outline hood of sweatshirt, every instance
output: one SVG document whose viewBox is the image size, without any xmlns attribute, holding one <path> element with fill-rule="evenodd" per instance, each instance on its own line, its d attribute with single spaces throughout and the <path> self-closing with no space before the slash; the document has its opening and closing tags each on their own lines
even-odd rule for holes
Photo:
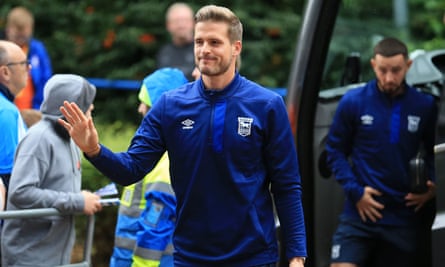
<svg viewBox="0 0 445 267">
<path fill-rule="evenodd" d="M 72 74 L 56 74 L 49 79 L 45 85 L 44 90 L 44 99 L 40 109 L 43 115 L 49 116 L 55 118 L 59 118 L 63 117 L 60 108 L 63 104 L 64 101 L 72 102 L 76 103 L 83 112 L 87 111 L 94 100 L 96 95 L 96 87 L 90 83 L 84 78 L 80 76 Z"/>
</svg>

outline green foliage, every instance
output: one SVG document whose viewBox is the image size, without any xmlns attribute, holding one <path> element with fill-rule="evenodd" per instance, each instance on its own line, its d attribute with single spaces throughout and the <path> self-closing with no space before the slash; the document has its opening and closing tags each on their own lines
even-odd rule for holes
<svg viewBox="0 0 445 267">
<path fill-rule="evenodd" d="M 24 5 L 34 12 L 36 23 L 34 36 L 44 42 L 50 55 L 55 73 L 74 73 L 88 77 L 115 79 L 141 80 L 156 69 L 155 55 L 161 45 L 169 41 L 170 37 L 165 29 L 165 11 L 172 1 L 136 0 L 73 0 L 69 1 L 53 0 L 10 0 L 0 6 L 0 17 L 4 18 L 10 8 L 17 5 Z M 247 77 L 268 87 L 286 87 L 304 4 L 304 0 L 270 1 L 243 1 L 225 0 L 212 3 L 229 7 L 241 18 L 244 28 L 244 46 L 242 56 L 242 74 Z M 109 121 L 120 119 L 135 121 L 133 116 L 137 103 L 136 94 L 108 92 L 102 94 L 96 101 L 97 108 L 105 112 L 97 112 L 97 117 Z M 196 0 L 187 2 L 196 10 L 209 2 Z M 114 94 L 121 96 L 111 104 Z M 3 28 L 4 21 L 0 21 L 0 28 Z"/>
<path fill-rule="evenodd" d="M 443 40 L 445 34 L 445 30 L 443 25 L 444 21 L 443 20 L 445 13 L 445 1 L 430 1 L 414 0 L 412 5 L 414 10 L 423 10 L 426 12 L 417 13 L 411 17 L 410 25 L 413 30 L 413 33 L 417 39 L 433 39 L 441 36 Z M 441 47 L 445 46 L 442 43 Z"/>
<path fill-rule="evenodd" d="M 406 0 L 407 8 L 407 25 L 397 25 L 393 16 L 393 8 L 396 2 L 406 2 L 401 0 L 385 1 L 373 1 L 371 5 L 369 1 L 363 0 L 343 0 L 340 15 L 337 20 L 325 68 L 325 76 L 322 82 L 322 89 L 328 89 L 334 87 L 340 86 L 340 79 L 342 76 L 346 57 L 354 52 L 360 53 L 362 73 L 360 81 L 367 81 L 375 76 L 370 66 L 369 61 L 372 56 L 372 50 L 374 46 L 381 38 L 393 36 L 398 38 L 406 43 L 410 52 L 419 49 L 428 50 L 443 49 L 445 41 L 445 30 L 443 18 L 444 18 L 445 2 L 434 0 Z"/>
<path fill-rule="evenodd" d="M 137 109 L 139 104 L 136 91 L 126 90 L 111 90 L 101 89 L 103 90 L 98 90 L 95 101 L 95 108 L 93 112 L 96 121 L 102 122 L 117 123 L 121 121 L 134 124 L 138 124 L 141 119 L 141 115 L 137 113 Z"/>
<path fill-rule="evenodd" d="M 155 70 L 155 55 L 160 46 L 170 40 L 164 26 L 164 14 L 170 2 L 134 0 L 130 1 L 93 1 L 81 0 L 77 1 L 23 0 L 12 0 L 2 5 L 0 9 L 1 15 L 5 16 L 10 7 L 21 4 L 30 8 L 36 16 L 36 24 L 35 35 L 45 43 L 53 61 L 55 72 L 72 72 L 89 77 L 97 77 L 113 79 L 141 79 Z M 282 75 L 283 69 L 290 69 L 290 61 L 298 30 L 303 6 L 302 1 L 297 5 L 292 1 L 278 2 L 271 6 L 261 2 L 245 3 L 234 1 L 218 1 L 231 8 L 240 15 L 246 30 L 245 35 L 246 54 L 253 55 L 243 58 L 244 66 L 243 72 L 252 79 L 259 80 L 264 76 L 273 82 L 264 86 L 284 85 L 287 79 L 287 75 Z M 202 4 L 208 4 L 201 1 L 189 1 L 196 11 Z M 253 44 L 260 41 L 263 45 L 257 46 Z M 251 69 L 246 66 L 256 66 Z M 276 53 L 283 54 L 277 57 Z M 257 66 L 269 66 L 264 68 Z"/>
</svg>

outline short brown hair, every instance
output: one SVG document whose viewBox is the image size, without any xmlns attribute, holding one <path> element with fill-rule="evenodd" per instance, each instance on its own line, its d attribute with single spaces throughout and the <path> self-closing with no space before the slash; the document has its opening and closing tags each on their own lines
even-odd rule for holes
<svg viewBox="0 0 445 267">
<path fill-rule="evenodd" d="M 223 22 L 228 24 L 228 32 L 229 38 L 232 43 L 236 41 L 242 41 L 243 28 L 242 24 L 237 16 L 229 9 L 225 7 L 213 5 L 207 5 L 198 10 L 195 16 L 195 23 L 207 21 Z"/>
<path fill-rule="evenodd" d="M 395 38 L 391 37 L 389 37 L 380 41 L 374 48 L 374 57 L 378 54 L 383 56 L 386 57 L 390 57 L 401 54 L 402 55 L 407 59 L 408 57 L 408 50 L 405 44 L 399 40 Z"/>
</svg>

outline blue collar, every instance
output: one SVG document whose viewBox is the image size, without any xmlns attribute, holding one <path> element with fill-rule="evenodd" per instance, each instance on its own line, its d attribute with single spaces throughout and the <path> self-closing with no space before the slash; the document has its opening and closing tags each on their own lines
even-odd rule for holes
<svg viewBox="0 0 445 267">
<path fill-rule="evenodd" d="M 206 90 L 203 82 L 201 77 L 199 80 L 200 88 L 201 93 L 207 98 L 212 98 L 210 99 L 219 98 L 224 98 L 229 96 L 233 94 L 238 86 L 240 82 L 241 78 L 240 74 L 237 71 L 233 79 L 225 88 L 217 90 L 207 89 Z"/>
</svg>

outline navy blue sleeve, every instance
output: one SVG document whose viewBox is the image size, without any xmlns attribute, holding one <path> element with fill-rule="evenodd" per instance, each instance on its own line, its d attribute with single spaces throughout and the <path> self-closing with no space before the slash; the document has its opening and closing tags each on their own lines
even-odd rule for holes
<svg viewBox="0 0 445 267">
<path fill-rule="evenodd" d="M 351 152 L 354 138 L 355 126 L 354 119 L 355 111 L 352 106 L 353 100 L 349 100 L 347 93 L 343 97 L 339 103 L 327 138 L 326 148 L 327 154 L 327 162 L 333 172 L 336 179 L 342 186 L 347 197 L 351 199 L 355 203 L 359 201 L 364 192 L 364 187 L 360 185 L 352 171 L 348 158 Z"/>
<path fill-rule="evenodd" d="M 302 188 L 294 139 L 292 134 L 286 109 L 283 101 L 280 96 L 270 101 L 267 109 L 268 115 L 268 133 L 265 151 L 265 161 L 268 165 L 268 172 L 271 177 L 271 188 L 277 210 L 281 228 L 287 249 L 286 254 L 288 259 L 295 257 L 304 257 L 307 255 L 306 246 L 306 236 L 301 195 L 302 195 Z"/>
<path fill-rule="evenodd" d="M 113 181 L 124 186 L 128 185 L 143 179 L 145 175 L 153 169 L 165 151 L 163 143 L 159 133 L 160 126 L 159 114 L 158 110 L 153 107 L 150 111 L 144 118 L 141 124 L 132 139 L 129 147 L 126 152 L 114 153 L 102 144 L 101 150 L 99 155 L 93 158 L 86 157 L 98 170 Z"/>
</svg>

